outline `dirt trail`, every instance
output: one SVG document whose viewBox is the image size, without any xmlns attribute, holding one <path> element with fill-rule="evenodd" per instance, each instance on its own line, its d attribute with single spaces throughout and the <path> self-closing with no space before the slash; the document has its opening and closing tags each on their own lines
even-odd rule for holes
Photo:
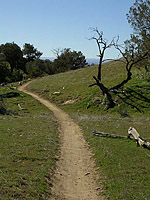
<svg viewBox="0 0 150 200">
<path fill-rule="evenodd" d="M 18 90 L 22 91 L 30 95 L 39 101 L 51 110 L 54 114 L 58 121 L 60 125 L 61 141 L 61 151 L 59 160 L 57 163 L 56 171 L 54 177 L 54 181 L 52 189 L 52 196 L 51 200 L 99 200 L 105 199 L 98 196 L 100 189 L 96 182 L 96 174 L 94 170 L 94 162 L 89 147 L 85 141 L 82 134 L 81 130 L 77 124 L 63 111 L 48 101 L 31 92 L 27 91 L 25 88 L 29 83 L 19 87 Z"/>
</svg>

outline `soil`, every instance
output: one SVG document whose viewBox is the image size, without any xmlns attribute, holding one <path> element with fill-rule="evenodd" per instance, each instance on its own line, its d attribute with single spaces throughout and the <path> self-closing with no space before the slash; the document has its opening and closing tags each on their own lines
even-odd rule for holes
<svg viewBox="0 0 150 200">
<path fill-rule="evenodd" d="M 53 185 L 51 189 L 52 195 L 51 200 L 103 200 L 107 198 L 97 196 L 102 190 L 101 186 L 97 184 L 97 177 L 95 165 L 92 153 L 88 145 L 85 141 L 83 136 L 82 131 L 78 125 L 73 121 L 69 115 L 53 104 L 37 95 L 37 94 L 31 92 L 26 89 L 26 86 L 30 83 L 27 83 L 17 89 L 30 95 L 34 98 L 39 101 L 51 110 L 54 114 L 59 123 L 60 131 L 61 148 L 60 149 L 60 156 L 57 162 L 56 167 L 55 173 L 53 177 Z"/>
</svg>

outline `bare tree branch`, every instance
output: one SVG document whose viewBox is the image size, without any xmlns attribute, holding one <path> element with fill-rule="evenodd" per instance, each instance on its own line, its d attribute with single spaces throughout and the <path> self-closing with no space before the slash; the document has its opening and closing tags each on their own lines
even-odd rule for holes
<svg viewBox="0 0 150 200">
<path fill-rule="evenodd" d="M 57 49 L 53 49 L 52 51 L 54 55 L 58 58 L 59 56 L 63 51 L 62 49 L 58 48 Z"/>
<path fill-rule="evenodd" d="M 103 34 L 103 32 L 99 32 L 97 28 L 89 28 L 93 31 L 91 32 L 95 32 L 96 36 L 91 37 L 89 40 L 95 40 L 97 44 L 99 53 L 99 58 L 98 73 L 97 77 L 93 77 L 96 83 L 94 83 L 88 86 L 91 87 L 97 85 L 105 96 L 107 97 L 107 102 L 108 100 L 109 107 L 114 107 L 115 104 L 112 97 L 111 92 L 115 93 L 116 91 L 117 90 L 122 87 L 132 78 L 132 74 L 131 71 L 133 66 L 143 60 L 147 58 L 148 52 L 143 54 L 143 51 L 139 51 L 139 45 L 138 47 L 135 43 L 136 38 L 133 36 L 131 36 L 131 40 L 127 40 L 124 42 L 124 46 L 118 44 L 119 40 L 119 36 L 115 37 L 110 41 L 112 42 L 108 42 L 108 40 L 104 39 Z M 127 75 L 125 79 L 118 84 L 110 88 L 107 88 L 102 82 L 102 63 L 105 61 L 118 61 L 124 63 Z M 104 61 L 104 56 L 107 49 L 113 47 L 121 54 L 122 58 L 117 60 L 115 59 L 105 59 Z"/>
</svg>

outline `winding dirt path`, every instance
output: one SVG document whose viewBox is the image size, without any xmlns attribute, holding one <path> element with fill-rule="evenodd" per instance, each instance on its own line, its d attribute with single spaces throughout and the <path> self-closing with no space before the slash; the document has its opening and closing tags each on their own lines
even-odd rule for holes
<svg viewBox="0 0 150 200">
<path fill-rule="evenodd" d="M 18 90 L 22 91 L 30 95 L 34 98 L 39 101 L 51 110 L 54 114 L 58 121 L 60 125 L 61 141 L 61 151 L 59 160 L 57 162 L 56 170 L 55 172 L 52 190 L 52 196 L 51 200 L 101 200 L 105 198 L 99 197 L 98 194 L 100 191 L 100 187 L 96 183 L 96 174 L 94 170 L 95 165 L 89 147 L 85 141 L 82 134 L 81 130 L 77 124 L 63 111 L 50 102 L 27 90 L 26 87 L 29 83 L 19 87 Z"/>
</svg>

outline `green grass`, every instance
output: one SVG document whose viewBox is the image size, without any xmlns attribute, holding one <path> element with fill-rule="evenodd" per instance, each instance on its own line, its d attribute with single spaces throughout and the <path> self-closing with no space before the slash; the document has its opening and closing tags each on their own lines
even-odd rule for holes
<svg viewBox="0 0 150 200">
<path fill-rule="evenodd" d="M 15 98 L 5 99 L 4 102 L 7 109 L 11 110 L 14 115 L 0 115 L 0 199 L 7 200 L 21 199 L 32 200 L 44 200 L 49 198 L 51 194 L 50 189 L 52 183 L 51 179 L 57 157 L 56 156 L 58 152 L 58 137 L 57 122 L 53 116 L 52 112 L 35 100 L 28 95 L 19 92 L 20 96 Z M 0 94 L 12 91 L 9 87 L 5 86 L 0 88 Z M 20 110 L 17 104 L 19 103 L 24 110 Z"/>
<path fill-rule="evenodd" d="M 77 121 L 84 131 L 85 136 L 88 142 L 92 146 L 95 156 L 99 170 L 103 172 L 102 180 L 100 179 L 104 186 L 104 194 L 108 194 L 111 199 L 140 199 L 149 199 L 150 197 L 149 187 L 150 183 L 150 163 L 149 165 L 150 157 L 150 152 L 146 149 L 141 148 L 137 147 L 136 143 L 127 139 L 116 139 L 102 138 L 91 134 L 93 130 L 99 130 L 108 133 L 122 135 L 127 135 L 127 129 L 131 126 L 136 127 L 139 132 L 146 138 L 149 138 L 149 117 L 142 121 L 138 121 L 142 118 L 122 118 L 115 116 L 111 116 L 110 114 L 102 115 L 84 114 L 72 113 L 72 117 Z M 144 123 L 144 129 L 142 127 Z"/>
<path fill-rule="evenodd" d="M 120 93 L 125 102 L 123 104 L 119 97 L 115 97 L 119 104 L 115 108 L 108 111 L 104 111 L 105 106 L 101 104 L 103 97 L 98 87 L 89 88 L 88 85 L 92 84 L 93 82 L 92 76 L 97 74 L 97 66 L 87 68 L 69 72 L 41 78 L 29 85 L 29 89 L 35 91 L 45 98 L 46 98 L 55 103 L 71 115 L 74 120 L 82 127 L 86 140 L 92 147 L 96 160 L 96 164 L 99 168 L 100 177 L 100 181 L 103 185 L 103 193 L 108 195 L 110 200 L 129 200 L 133 199 L 142 200 L 146 200 L 150 199 L 150 192 L 149 188 L 150 182 L 150 154 L 149 150 L 137 146 L 135 142 L 127 139 L 111 139 L 98 137 L 91 134 L 93 130 L 96 130 L 119 135 L 127 135 L 127 131 L 130 126 L 135 127 L 142 137 L 146 139 L 150 139 L 149 130 L 150 132 L 150 109 L 148 100 L 150 97 L 149 80 L 143 72 L 135 70 L 133 72 L 133 79 L 128 83 L 124 89 L 128 97 L 127 97 Z M 125 76 L 124 66 L 122 64 L 115 62 L 105 63 L 103 70 L 103 81 L 108 86 L 112 86 L 120 82 Z M 63 104 L 68 100 L 73 100 L 76 99 L 76 103 L 72 104 Z M 53 95 L 57 91 L 61 93 L 58 95 Z M 139 111 L 131 105 L 133 103 L 139 110 Z"/>
</svg>

